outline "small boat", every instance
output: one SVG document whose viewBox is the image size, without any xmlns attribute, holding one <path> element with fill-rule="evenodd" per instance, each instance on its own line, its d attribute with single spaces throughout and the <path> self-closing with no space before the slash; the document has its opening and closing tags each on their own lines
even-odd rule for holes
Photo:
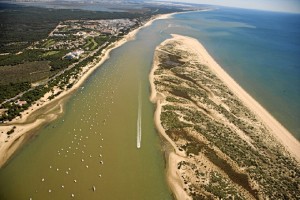
<svg viewBox="0 0 300 200">
<path fill-rule="evenodd" d="M 137 148 L 139 149 L 141 146 L 141 138 L 142 134 L 141 121 L 142 121 L 141 114 L 142 110 L 141 99 L 141 87 L 139 87 L 138 105 L 138 111 L 137 126 Z"/>
</svg>

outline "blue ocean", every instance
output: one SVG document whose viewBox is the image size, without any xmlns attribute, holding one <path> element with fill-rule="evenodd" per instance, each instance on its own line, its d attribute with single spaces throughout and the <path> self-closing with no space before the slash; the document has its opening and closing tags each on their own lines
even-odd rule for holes
<svg viewBox="0 0 300 200">
<path fill-rule="evenodd" d="M 190 36 L 198 39 L 221 66 L 253 97 L 262 105 L 284 126 L 300 141 L 300 14 L 294 14 L 241 9 L 220 8 L 211 11 L 187 13 L 174 15 L 172 19 L 166 21 L 166 28 L 163 32 L 167 34 L 174 33 Z"/>
</svg>

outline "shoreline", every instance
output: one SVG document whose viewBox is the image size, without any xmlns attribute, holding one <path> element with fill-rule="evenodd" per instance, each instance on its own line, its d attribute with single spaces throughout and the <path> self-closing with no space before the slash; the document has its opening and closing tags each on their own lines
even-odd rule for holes
<svg viewBox="0 0 300 200">
<path fill-rule="evenodd" d="M 162 107 L 163 107 L 163 102 L 165 98 L 163 94 L 157 92 L 155 88 L 154 79 L 154 73 L 158 67 L 158 59 L 154 57 L 154 61 L 153 66 L 150 72 L 149 76 L 151 92 L 150 100 L 154 105 L 155 103 L 156 107 L 154 115 L 154 123 L 158 132 L 162 135 L 163 138 L 167 140 L 172 147 L 172 150 L 166 154 L 166 179 L 170 188 L 176 199 L 183 199 L 188 200 L 192 199 L 183 188 L 184 184 L 177 171 L 177 163 L 178 163 L 185 160 L 185 156 L 184 152 L 179 151 L 175 143 L 166 133 L 161 123 L 161 119 L 160 119 Z M 157 46 L 156 49 L 158 48 Z"/>
<path fill-rule="evenodd" d="M 190 47 L 193 47 L 200 57 L 202 57 L 206 64 L 238 98 L 263 122 L 273 135 L 291 154 L 299 163 L 300 161 L 300 154 L 299 156 L 300 148 L 300 144 L 296 138 L 279 122 L 261 105 L 249 94 L 218 64 L 199 41 L 193 38 L 172 34 L 172 37 L 178 39 L 182 39 L 189 44 Z"/>
<path fill-rule="evenodd" d="M 193 38 L 174 34 L 171 34 L 172 38 L 166 40 L 156 47 L 156 51 L 162 45 L 171 40 L 179 40 L 189 48 L 194 50 L 198 58 L 202 60 L 202 64 L 207 65 L 212 72 L 233 92 L 250 111 L 254 113 L 257 118 L 266 126 L 272 136 L 285 148 L 292 158 L 299 162 L 300 162 L 300 144 L 296 138 L 286 129 L 264 108 L 252 97 L 233 79 L 223 69 L 213 58 L 199 41 Z M 169 142 L 173 149 L 166 157 L 167 163 L 167 180 L 171 190 L 177 199 L 191 199 L 187 192 L 183 190 L 184 186 L 184 180 L 180 177 L 180 172 L 177 168 L 176 164 L 189 158 L 182 152 L 178 150 L 178 147 L 175 143 L 166 133 L 166 131 L 162 126 L 160 119 L 163 105 L 167 104 L 164 94 L 159 93 L 156 88 L 154 83 L 155 79 L 154 73 L 158 67 L 159 61 L 155 54 L 153 64 L 149 77 L 151 88 L 151 92 L 150 101 L 156 105 L 156 108 L 154 118 L 155 125 L 159 133 Z"/>
<path fill-rule="evenodd" d="M 2 125 L 0 125 L 0 169 L 12 156 L 27 140 L 29 135 L 31 135 L 33 131 L 46 124 L 56 119 L 63 113 L 64 100 L 68 97 L 80 87 L 91 74 L 107 60 L 110 58 L 110 52 L 115 49 L 118 48 L 127 42 L 135 39 L 136 34 L 142 29 L 151 25 L 155 20 L 164 19 L 168 18 L 177 13 L 168 13 L 170 14 L 165 14 L 154 16 L 143 25 L 131 31 L 121 39 L 111 44 L 106 48 L 104 49 L 104 53 L 97 57 L 98 61 L 89 63 L 81 69 L 83 69 L 79 75 L 81 76 L 76 81 L 72 88 L 63 91 L 55 98 L 51 100 L 46 99 L 52 94 L 50 92 L 45 94 L 44 96 L 35 102 L 35 103 L 22 113 L 22 118 L 17 117 L 10 122 Z M 46 108 L 54 103 L 55 106 L 51 108 L 46 109 L 46 115 L 44 112 L 41 117 L 39 113 L 42 109 Z M 8 136 L 6 133 L 14 128 L 14 133 Z M 55 113 L 50 112 L 57 108 L 59 106 L 59 111 Z M 37 114 L 38 118 L 31 119 L 33 114 Z M 58 90 L 56 89 L 54 93 Z"/>
</svg>

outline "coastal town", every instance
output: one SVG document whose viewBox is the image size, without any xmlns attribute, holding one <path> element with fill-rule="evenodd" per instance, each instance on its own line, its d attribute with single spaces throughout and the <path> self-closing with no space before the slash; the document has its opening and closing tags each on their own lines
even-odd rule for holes
<svg viewBox="0 0 300 200">
<path fill-rule="evenodd" d="M 33 82 L 31 81 L 28 91 L 6 99 L 0 103 L 0 123 L 4 123 L 13 119 L 18 116 L 21 117 L 21 112 L 25 110 L 36 100 L 41 97 L 55 86 L 60 88 L 63 90 L 71 87 L 77 79 L 77 71 L 71 76 L 66 75 L 63 77 L 62 75 L 66 72 L 70 73 L 70 70 L 79 65 L 83 67 L 89 62 L 94 60 L 95 56 L 98 56 L 105 52 L 106 47 L 113 42 L 121 38 L 132 30 L 142 25 L 143 21 L 140 19 L 111 19 L 109 20 L 68 20 L 59 23 L 55 29 L 51 32 L 47 38 L 40 41 L 35 42 L 22 52 L 19 52 L 18 56 L 22 56 L 26 53 L 30 55 L 31 63 L 39 63 L 40 71 L 33 71 L 29 74 L 34 74 L 36 79 Z M 27 93 L 37 89 L 35 88 L 40 88 L 35 99 L 32 95 L 26 96 Z M 54 98 L 57 94 L 49 95 L 50 99 Z M 58 77 L 63 78 L 65 81 L 57 81 Z M 23 59 L 27 59 L 25 55 Z M 51 61 L 45 63 L 44 61 Z"/>
<path fill-rule="evenodd" d="M 107 37 L 115 37 L 122 36 L 128 33 L 132 29 L 141 25 L 143 23 L 137 19 L 129 20 L 131 19 L 114 19 L 110 20 L 69 20 L 61 23 L 49 34 L 49 38 L 42 40 L 42 44 L 47 44 L 40 47 L 46 50 L 74 49 L 79 48 L 88 51 L 95 49 L 97 46 L 97 40 Z M 39 44 L 39 42 L 36 43 Z"/>
</svg>

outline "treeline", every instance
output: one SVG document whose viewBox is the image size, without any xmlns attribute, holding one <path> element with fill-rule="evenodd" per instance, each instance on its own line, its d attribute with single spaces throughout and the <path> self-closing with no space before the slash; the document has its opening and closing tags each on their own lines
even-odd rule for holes
<svg viewBox="0 0 300 200">
<path fill-rule="evenodd" d="M 0 58 L 0 66 L 3 66 L 8 65 L 12 66 L 25 63 L 25 62 L 44 61 L 50 61 L 49 65 L 51 66 L 51 71 L 55 71 L 60 70 L 64 68 L 77 61 L 76 59 L 69 60 L 67 59 L 63 59 L 63 55 L 64 57 L 66 55 L 68 51 L 66 50 L 60 50 L 58 53 L 52 54 L 45 56 L 43 55 L 48 52 L 47 51 L 36 49 L 30 49 L 25 51 L 17 55 L 1 55 Z"/>
<path fill-rule="evenodd" d="M 169 6 L 171 7 L 147 7 L 149 10 L 146 14 L 150 15 L 157 14 L 164 14 L 177 12 L 181 12 L 184 10 L 175 7 Z"/>
<path fill-rule="evenodd" d="M 28 62 L 39 61 L 41 56 L 43 53 L 43 51 L 34 49 L 32 50 L 25 50 L 21 53 L 17 55 L 13 54 L 14 55 L 8 54 L 10 55 L 1 55 L 0 58 L 0 66 L 11 65 L 11 66 L 19 64 L 24 64 L 22 63 Z"/>
<path fill-rule="evenodd" d="M 95 42 L 99 45 L 97 46 L 100 46 L 104 44 L 107 40 L 107 37 L 105 36 L 97 36 L 99 37 L 94 37 Z"/>
<path fill-rule="evenodd" d="M 29 91 L 23 95 L 20 99 L 20 100 L 28 102 L 27 103 L 21 106 L 12 102 L 12 103 L 9 102 L 2 105 L 1 108 L 4 108 L 8 110 L 1 116 L 0 117 L 0 122 L 2 121 L 6 121 L 6 120 L 10 121 L 16 117 L 21 115 L 20 113 L 28 108 L 33 103 L 39 99 L 44 96 L 44 94 L 50 90 L 48 87 L 44 86 L 39 86 L 34 89 Z"/>
<path fill-rule="evenodd" d="M 29 82 L 23 82 L 21 83 L 11 83 L 7 85 L 0 85 L 0 103 L 7 99 L 13 98 L 14 97 L 23 91 L 25 91 L 29 89 L 31 87 Z"/>
</svg>

